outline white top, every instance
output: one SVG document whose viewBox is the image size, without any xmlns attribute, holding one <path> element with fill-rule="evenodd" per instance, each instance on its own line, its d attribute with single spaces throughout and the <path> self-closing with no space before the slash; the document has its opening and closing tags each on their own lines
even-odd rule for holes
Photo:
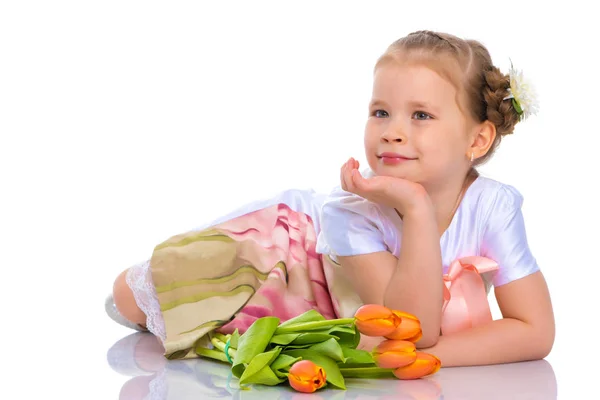
<svg viewBox="0 0 600 400">
<path fill-rule="evenodd" d="M 467 256 L 482 256 L 494 260 L 499 266 L 499 270 L 483 275 L 487 291 L 492 284 L 497 287 L 526 276 L 540 269 L 529 248 L 521 208 L 523 201 L 522 195 L 513 187 L 480 175 L 468 188 L 449 226 L 440 239 L 443 268 L 445 274 L 449 266 L 454 260 Z M 330 255 L 335 261 L 337 256 L 348 256 L 387 251 L 398 257 L 400 252 L 402 229 L 402 221 L 393 208 L 371 202 L 351 193 L 343 191 L 338 185 L 326 199 L 321 210 L 321 229 L 317 243 L 317 252 Z M 367 177 L 371 174 L 368 169 L 362 174 Z"/>
</svg>

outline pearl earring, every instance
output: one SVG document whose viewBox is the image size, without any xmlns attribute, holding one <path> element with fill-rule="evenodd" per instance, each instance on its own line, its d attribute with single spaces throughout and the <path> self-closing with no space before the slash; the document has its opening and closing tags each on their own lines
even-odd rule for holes
<svg viewBox="0 0 600 400">
<path fill-rule="evenodd" d="M 473 162 L 474 158 L 474 152 L 471 153 L 471 157 L 470 161 Z"/>
</svg>

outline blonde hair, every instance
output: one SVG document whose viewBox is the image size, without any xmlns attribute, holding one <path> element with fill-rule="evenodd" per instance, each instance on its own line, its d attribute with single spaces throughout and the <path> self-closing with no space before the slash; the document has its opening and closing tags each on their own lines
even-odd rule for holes
<svg viewBox="0 0 600 400">
<path fill-rule="evenodd" d="M 492 62 L 490 54 L 484 45 L 474 40 L 465 40 L 449 34 L 424 30 L 412 33 L 392 43 L 378 60 L 375 69 L 388 62 L 416 62 L 427 66 L 435 71 L 455 86 L 459 97 L 457 101 L 461 110 L 467 114 L 477 122 L 483 122 L 488 120 L 496 126 L 496 137 L 488 152 L 474 162 L 474 166 L 480 165 L 488 161 L 498 147 L 503 136 L 513 133 L 514 128 L 519 119 L 519 115 L 512 102 L 503 99 L 509 95 L 510 81 L 509 75 L 501 72 Z"/>
</svg>

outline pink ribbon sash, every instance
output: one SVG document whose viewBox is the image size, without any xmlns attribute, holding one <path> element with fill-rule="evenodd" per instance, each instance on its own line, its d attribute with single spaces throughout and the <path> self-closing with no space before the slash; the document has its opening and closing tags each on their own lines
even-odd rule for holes
<svg viewBox="0 0 600 400">
<path fill-rule="evenodd" d="M 446 335 L 491 322 L 492 318 L 484 283 L 480 274 L 498 269 L 498 263 L 488 258 L 477 256 L 472 256 L 456 260 L 449 266 L 448 273 L 443 276 L 444 284 L 444 301 L 441 328 L 442 334 Z"/>
</svg>

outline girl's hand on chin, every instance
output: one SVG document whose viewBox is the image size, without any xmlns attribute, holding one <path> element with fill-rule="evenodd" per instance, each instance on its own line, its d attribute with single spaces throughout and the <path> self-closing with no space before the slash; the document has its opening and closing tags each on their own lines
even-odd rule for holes
<svg viewBox="0 0 600 400">
<path fill-rule="evenodd" d="M 404 179 L 387 176 L 376 176 L 369 178 L 364 178 L 358 170 L 359 162 L 351 157 L 341 168 L 341 186 L 343 190 L 356 194 L 370 201 L 394 208 L 402 215 L 406 215 L 425 204 L 429 201 L 429 197 L 423 186 L 417 183 Z"/>
</svg>

